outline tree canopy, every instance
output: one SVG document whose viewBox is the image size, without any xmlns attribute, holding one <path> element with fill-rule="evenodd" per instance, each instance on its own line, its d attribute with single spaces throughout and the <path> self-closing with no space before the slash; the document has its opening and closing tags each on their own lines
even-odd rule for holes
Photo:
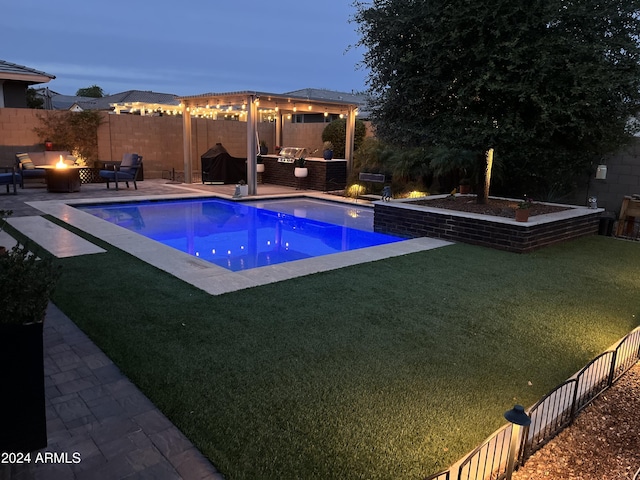
<svg viewBox="0 0 640 480">
<path fill-rule="evenodd" d="M 86 88 L 81 88 L 76 91 L 76 96 L 90 97 L 95 98 L 102 98 L 104 95 L 102 88 L 97 85 L 93 85 Z"/>
<path fill-rule="evenodd" d="M 518 188 L 567 188 L 566 180 L 586 171 L 594 158 L 617 150 L 639 129 L 631 120 L 640 107 L 640 13 L 638 0 L 532 0 L 528 1 L 498 0 L 475 2 L 463 0 L 374 0 L 369 3 L 356 2 L 355 21 L 359 23 L 360 45 L 367 48 L 363 63 L 370 69 L 369 88 L 373 98 L 372 112 L 377 134 L 385 141 L 408 147 L 420 146 L 474 153 L 479 160 L 493 147 L 509 179 L 518 181 Z"/>
<path fill-rule="evenodd" d="M 26 93 L 27 108 L 38 109 L 43 109 L 44 105 L 43 99 L 37 96 L 36 90 L 30 87 L 28 87 Z"/>
</svg>

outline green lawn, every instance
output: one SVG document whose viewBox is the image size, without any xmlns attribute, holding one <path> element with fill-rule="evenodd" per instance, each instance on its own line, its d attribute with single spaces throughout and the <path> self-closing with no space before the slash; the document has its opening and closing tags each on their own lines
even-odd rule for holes
<svg viewBox="0 0 640 480">
<path fill-rule="evenodd" d="M 593 236 L 524 256 L 466 245 L 458 245 L 309 276 L 219 296 L 214 298 L 113 248 L 108 253 L 60 260 L 64 272 L 54 302 L 78 324 L 195 444 L 228 479 L 361 478 L 371 479 L 420 478 L 449 466 L 504 423 L 502 413 L 518 402 L 528 407 L 640 323 L 640 244 Z"/>
</svg>

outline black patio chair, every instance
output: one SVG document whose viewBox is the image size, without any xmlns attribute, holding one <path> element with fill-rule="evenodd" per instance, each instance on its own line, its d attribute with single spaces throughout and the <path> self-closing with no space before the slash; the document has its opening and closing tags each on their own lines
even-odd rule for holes
<svg viewBox="0 0 640 480">
<path fill-rule="evenodd" d="M 0 167 L 0 170 L 2 170 L 6 173 L 0 173 L 0 185 L 6 185 L 6 189 L 7 193 L 10 193 L 9 185 L 13 185 L 13 195 L 17 194 L 17 185 L 21 185 L 22 181 L 22 176 L 17 172 L 15 167 Z"/>
<path fill-rule="evenodd" d="M 119 189 L 118 182 L 124 181 L 129 189 L 129 181 L 132 181 L 136 190 L 137 190 L 136 180 L 137 180 L 142 163 L 142 157 L 134 153 L 125 153 L 120 163 L 115 165 L 113 170 L 100 170 L 99 176 L 106 179 L 107 188 L 111 188 L 109 186 L 110 182 L 114 182 L 117 190 Z"/>
</svg>

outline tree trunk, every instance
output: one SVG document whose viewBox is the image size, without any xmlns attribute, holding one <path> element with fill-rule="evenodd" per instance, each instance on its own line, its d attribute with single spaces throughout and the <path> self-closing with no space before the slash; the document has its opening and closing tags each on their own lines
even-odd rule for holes
<svg viewBox="0 0 640 480">
<path fill-rule="evenodd" d="M 482 191 L 477 196 L 477 204 L 484 204 L 488 203 L 489 192 L 490 188 L 494 149 L 490 148 L 485 155 L 485 162 L 484 183 Z"/>
</svg>

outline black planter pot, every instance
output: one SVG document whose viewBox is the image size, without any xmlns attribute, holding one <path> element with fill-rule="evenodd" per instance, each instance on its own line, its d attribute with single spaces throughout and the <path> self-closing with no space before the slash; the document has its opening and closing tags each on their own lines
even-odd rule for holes
<svg viewBox="0 0 640 480">
<path fill-rule="evenodd" d="M 0 394 L 0 452 L 28 452 L 47 447 L 46 419 L 44 385 L 43 342 L 43 322 L 26 325 L 0 325 L 0 383 L 2 390 Z"/>
<path fill-rule="evenodd" d="M 327 149 L 323 151 L 323 156 L 324 160 L 331 160 L 333 157 L 333 151 L 329 149 Z"/>
</svg>

